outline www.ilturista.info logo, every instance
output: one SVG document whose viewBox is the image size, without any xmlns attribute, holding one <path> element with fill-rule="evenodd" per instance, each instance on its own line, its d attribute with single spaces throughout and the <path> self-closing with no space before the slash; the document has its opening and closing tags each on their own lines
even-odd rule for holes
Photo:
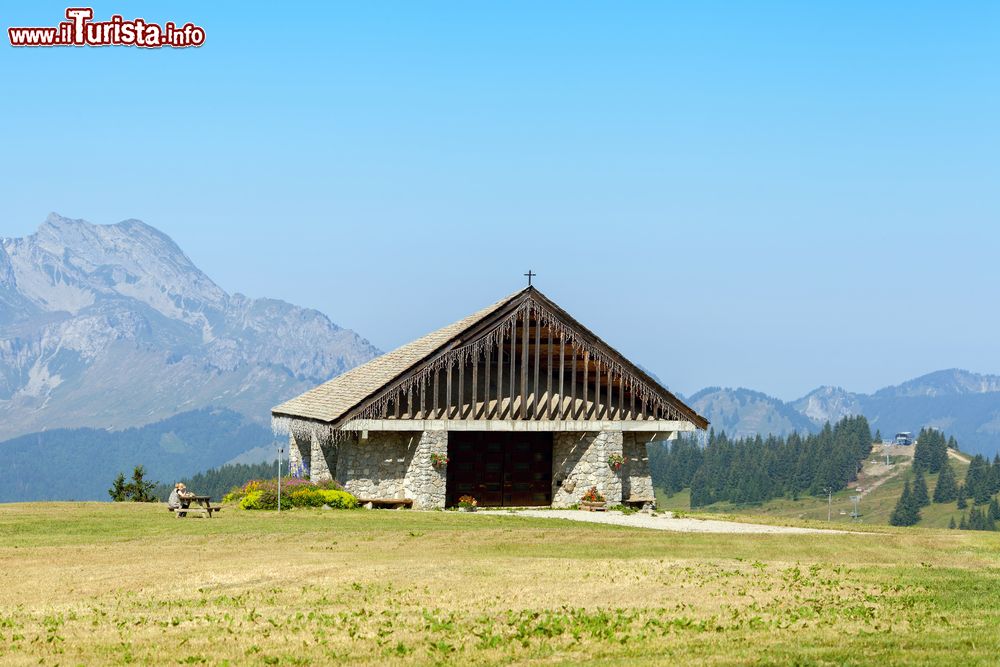
<svg viewBox="0 0 1000 667">
<path fill-rule="evenodd" d="M 8 32 L 11 45 L 17 47 L 90 46 L 134 46 L 146 48 L 170 47 L 174 48 L 199 47 L 204 44 L 206 37 L 205 29 L 189 22 L 180 27 L 173 22 L 167 22 L 163 25 L 147 22 L 141 18 L 126 20 L 120 15 L 112 15 L 109 21 L 93 22 L 94 10 L 89 8 L 67 8 L 65 14 L 67 20 L 54 27 L 9 27 Z"/>
</svg>

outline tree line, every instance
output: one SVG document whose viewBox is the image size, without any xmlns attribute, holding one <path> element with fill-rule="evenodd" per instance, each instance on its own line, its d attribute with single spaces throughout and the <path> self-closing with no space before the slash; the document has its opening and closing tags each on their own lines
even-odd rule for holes
<svg viewBox="0 0 1000 667">
<path fill-rule="evenodd" d="M 943 433 L 935 429 L 922 429 L 915 446 L 912 485 L 909 477 L 905 482 L 903 491 L 890 517 L 890 526 L 912 526 L 920 521 L 922 508 L 934 503 L 947 503 L 956 502 L 957 509 L 966 510 L 970 502 L 974 505 L 967 514 L 964 510 L 960 521 L 956 523 L 953 517 L 950 521 L 949 528 L 976 530 L 996 530 L 996 522 L 1000 520 L 1000 453 L 991 462 L 979 453 L 971 458 L 964 482 L 959 484 L 953 469 L 948 462 L 948 448 L 958 450 L 958 444 L 953 437 L 947 439 Z M 929 496 L 924 474 L 940 473 L 933 494 Z"/>
<path fill-rule="evenodd" d="M 271 479 L 277 477 L 277 461 L 271 461 L 254 464 L 228 464 L 217 468 L 213 468 L 179 480 L 185 484 L 189 491 L 202 495 L 207 495 L 219 500 L 235 487 L 241 487 L 251 480 L 258 479 Z M 152 493 L 161 500 L 166 501 L 175 484 L 158 484 Z M 282 472 L 285 477 L 288 473 L 288 460 L 282 460 Z"/>
<path fill-rule="evenodd" d="M 650 451 L 650 468 L 655 483 L 672 494 L 690 486 L 692 509 L 722 501 L 740 504 L 757 504 L 782 496 L 797 498 L 800 494 L 818 495 L 839 491 L 855 480 L 863 462 L 870 454 L 873 442 L 869 423 L 864 416 L 848 416 L 831 426 L 828 422 L 819 433 L 732 439 L 725 434 L 710 431 L 707 444 L 702 448 L 695 438 L 683 438 Z"/>
</svg>

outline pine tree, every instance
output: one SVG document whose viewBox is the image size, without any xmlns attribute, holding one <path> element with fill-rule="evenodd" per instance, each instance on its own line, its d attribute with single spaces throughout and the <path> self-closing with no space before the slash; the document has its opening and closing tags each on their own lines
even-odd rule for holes
<svg viewBox="0 0 1000 667">
<path fill-rule="evenodd" d="M 956 523 L 954 517 L 952 516 L 949 521 L 948 528 L 951 529 L 955 529 L 956 527 Z"/>
<path fill-rule="evenodd" d="M 1000 520 L 1000 503 L 995 496 L 991 501 L 989 507 L 988 514 L 991 520 Z"/>
<path fill-rule="evenodd" d="M 954 471 L 950 464 L 945 464 L 942 468 L 934 490 L 933 501 L 936 503 L 948 503 L 956 500 L 958 493 L 958 489 Z"/>
<path fill-rule="evenodd" d="M 917 523 L 920 519 L 919 508 L 914 499 L 911 489 L 910 480 L 906 480 L 903 491 L 890 517 L 889 524 L 895 526 L 911 526 Z"/>
<path fill-rule="evenodd" d="M 966 487 L 963 483 L 958 489 L 956 496 L 957 502 L 957 508 L 962 510 L 966 509 L 967 505 L 967 496 Z"/>
<path fill-rule="evenodd" d="M 963 513 L 961 519 L 959 523 L 959 529 L 962 530 L 968 530 L 968 524 L 965 513 Z"/>
<path fill-rule="evenodd" d="M 930 501 L 926 484 L 922 471 L 918 470 L 916 473 L 914 481 L 912 498 L 917 507 L 923 507 L 929 505 Z"/>
<path fill-rule="evenodd" d="M 107 491 L 113 502 L 122 502 L 127 500 L 128 488 L 126 483 L 124 474 L 120 471 L 115 479 L 114 479 L 112 487 Z"/>
<path fill-rule="evenodd" d="M 155 482 L 146 481 L 145 476 L 146 472 L 142 465 L 139 465 L 134 468 L 132 479 L 126 486 L 126 492 L 128 500 L 135 502 L 154 502 L 157 500 L 153 492 L 156 486 Z"/>
<path fill-rule="evenodd" d="M 880 430 L 881 429 L 877 429 L 875 434 L 874 441 L 877 444 L 881 444 L 882 440 L 882 436 Z"/>
</svg>

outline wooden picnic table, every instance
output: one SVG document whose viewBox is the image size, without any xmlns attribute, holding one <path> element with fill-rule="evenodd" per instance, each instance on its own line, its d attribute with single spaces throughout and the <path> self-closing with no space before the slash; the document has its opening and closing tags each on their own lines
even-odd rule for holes
<svg viewBox="0 0 1000 667">
<path fill-rule="evenodd" d="M 208 518 L 212 518 L 213 513 L 223 510 L 219 505 L 212 506 L 211 497 L 206 495 L 188 495 L 181 498 L 183 500 L 188 501 L 189 505 L 187 508 L 169 508 L 169 510 L 185 516 L 187 512 L 198 512 L 206 514 Z"/>
</svg>

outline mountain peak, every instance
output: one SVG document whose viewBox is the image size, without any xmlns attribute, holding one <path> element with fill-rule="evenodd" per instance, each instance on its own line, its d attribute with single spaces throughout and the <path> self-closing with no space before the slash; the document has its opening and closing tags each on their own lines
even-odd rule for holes
<svg viewBox="0 0 1000 667">
<path fill-rule="evenodd" d="M 166 234 L 135 218 L 103 226 L 51 213 L 33 235 L 4 241 L 0 248 L 0 437 L 58 425 L 130 425 L 165 417 L 183 408 L 218 405 L 239 409 L 255 419 L 266 419 L 270 406 L 376 356 L 380 352 L 354 332 L 336 326 L 325 315 L 281 301 L 229 295 L 200 270 Z M 178 394 L 167 400 L 161 394 L 168 386 Z"/>
<path fill-rule="evenodd" d="M 929 373 L 897 385 L 879 390 L 874 396 L 879 397 L 892 396 L 899 397 L 929 397 L 954 396 L 1000 392 L 1000 376 L 976 373 L 962 369 L 953 368 Z"/>
</svg>

